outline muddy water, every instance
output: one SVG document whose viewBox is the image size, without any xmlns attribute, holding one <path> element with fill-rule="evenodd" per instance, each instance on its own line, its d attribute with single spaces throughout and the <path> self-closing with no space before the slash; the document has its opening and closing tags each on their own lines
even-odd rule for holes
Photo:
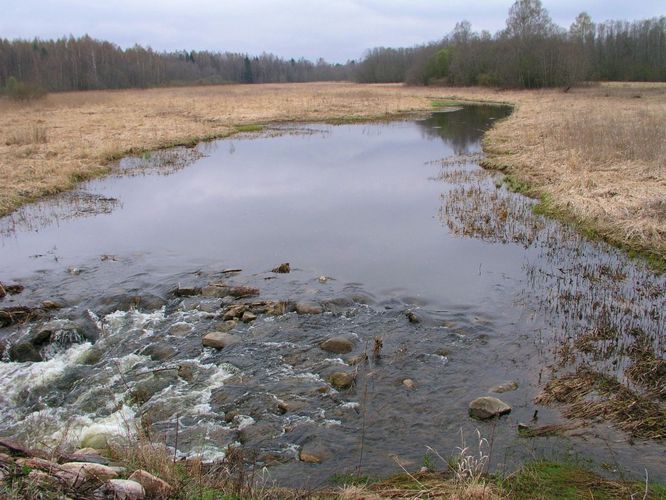
<svg viewBox="0 0 666 500">
<path fill-rule="evenodd" d="M 534 405 L 534 398 L 550 375 L 553 347 L 573 322 L 549 297 L 560 282 L 550 278 L 577 259 L 623 268 L 629 293 L 637 282 L 648 282 L 660 293 L 632 298 L 638 316 L 643 308 L 662 308 L 664 282 L 605 246 L 581 241 L 556 224 L 540 219 L 520 222 L 533 203 L 496 187 L 496 179 L 479 173 L 478 156 L 483 129 L 509 112 L 503 108 L 471 107 L 417 120 L 385 124 L 281 126 L 256 136 L 237 137 L 197 147 L 122 161 L 117 175 L 87 184 L 77 192 L 30 206 L 0 221 L 0 281 L 24 283 L 26 290 L 1 302 L 0 307 L 55 301 L 64 306 L 29 323 L 0 329 L 0 337 L 11 347 L 44 331 L 50 331 L 49 341 L 39 345 L 41 362 L 12 362 L 6 353 L 0 368 L 0 435 L 14 435 L 33 444 L 121 442 L 142 426 L 181 455 L 220 459 L 229 445 L 242 445 L 250 458 L 279 483 L 315 487 L 337 474 L 356 470 L 375 475 L 421 467 L 429 446 L 445 457 L 454 453 L 462 435 L 476 447 L 476 429 L 493 442 L 492 463 L 502 469 L 534 456 L 584 456 L 606 464 L 606 469 L 664 478 L 665 453 L 659 444 L 632 440 L 605 424 L 587 424 L 559 437 L 528 439 L 517 436 L 517 423 L 529 423 L 537 410 L 539 425 L 564 422 L 557 409 Z M 222 326 L 222 309 L 231 299 L 174 296 L 173 288 L 221 283 L 259 287 L 261 300 L 307 301 L 323 305 L 324 314 L 265 316 L 233 328 L 241 343 L 220 351 L 201 348 L 201 336 Z M 517 381 L 519 389 L 499 395 L 514 408 L 511 414 L 494 423 L 471 421 L 466 405 L 499 383 Z M 510 229 L 488 230 L 488 218 L 470 200 L 478 198 L 459 187 L 469 182 L 485 193 L 499 192 L 509 201 Z M 318 348 L 322 340 L 341 334 L 354 341 L 354 352 L 336 356 Z M 356 373 L 355 387 L 335 391 L 326 378 L 338 370 Z M 662 349 L 663 321 L 658 317 L 641 326 L 654 333 L 655 346 Z M 308 464 L 297 460 L 302 447 L 322 456 L 322 464 Z M 274 274 L 271 269 L 284 261 L 292 264 L 290 274 Z M 350 359 L 366 352 L 371 356 L 367 362 L 351 366 Z M 375 337 L 384 343 L 379 357 L 371 355 Z M 464 214 L 480 214 L 480 222 L 471 224 Z M 452 176 L 446 159 L 452 157 L 458 171 Z"/>
</svg>

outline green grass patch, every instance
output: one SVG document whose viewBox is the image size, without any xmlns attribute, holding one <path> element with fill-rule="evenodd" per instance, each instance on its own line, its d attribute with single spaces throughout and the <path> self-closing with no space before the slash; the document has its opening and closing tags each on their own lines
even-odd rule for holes
<svg viewBox="0 0 666 500">
<path fill-rule="evenodd" d="M 236 132 L 241 133 L 255 133 L 260 132 L 264 130 L 264 125 L 258 124 L 246 124 L 242 125 L 236 125 L 235 128 Z"/>
<path fill-rule="evenodd" d="M 578 465 L 545 461 L 538 461 L 526 465 L 519 471 L 508 478 L 500 482 L 501 487 L 511 498 L 520 499 L 561 499 L 570 500 L 587 498 L 602 499 L 617 499 L 636 498 L 642 498 L 645 493 L 645 483 L 638 481 L 620 481 L 608 480 L 589 470 Z M 648 486 L 648 498 L 663 499 L 666 492 L 664 485 L 653 484 Z"/>
<path fill-rule="evenodd" d="M 364 475 L 360 475 L 352 473 L 347 474 L 343 473 L 333 475 L 330 479 L 330 481 L 333 485 L 340 486 L 366 486 L 376 482 L 377 480 L 373 479 L 369 476 Z"/>
</svg>

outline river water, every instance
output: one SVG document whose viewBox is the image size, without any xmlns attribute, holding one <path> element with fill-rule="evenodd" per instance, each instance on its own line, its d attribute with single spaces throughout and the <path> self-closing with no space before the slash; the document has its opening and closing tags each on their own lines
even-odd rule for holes
<svg viewBox="0 0 666 500">
<path fill-rule="evenodd" d="M 532 201 L 499 187 L 500 179 L 478 168 L 482 132 L 509 109 L 478 106 L 438 113 L 423 119 L 352 125 L 280 125 L 259 133 L 123 160 L 114 174 L 66 194 L 25 207 L 0 221 L 0 282 L 25 284 L 25 291 L 0 301 L 0 307 L 37 306 L 46 299 L 62 305 L 33 321 L 0 329 L 7 349 L 0 367 L 0 435 L 15 436 L 33 445 L 120 443 L 142 426 L 181 455 L 220 459 L 229 445 L 240 446 L 279 484 L 318 487 L 334 475 L 355 471 L 375 475 L 420 468 L 431 448 L 448 458 L 462 441 L 477 446 L 476 429 L 492 443 L 492 467 L 507 468 L 533 457 L 587 457 L 607 470 L 666 479 L 664 447 L 652 442 L 632 440 L 606 423 L 586 424 L 559 437 L 525 438 L 516 433 L 518 422 L 530 423 L 537 411 L 539 424 L 567 423 L 556 409 L 533 403 L 555 363 L 552 349 L 568 328 L 587 319 L 569 316 L 552 303 L 553 274 L 593 263 L 622 270 L 627 280 L 616 292 L 631 299 L 637 311 L 664 307 L 664 281 L 602 244 L 586 242 L 558 224 L 532 215 Z M 259 315 L 255 321 L 236 325 L 232 331 L 241 341 L 220 351 L 201 347 L 202 335 L 224 327 L 222 311 L 233 299 L 173 294 L 177 287 L 199 287 L 218 283 L 259 287 L 261 296 L 251 299 L 314 303 L 323 307 L 324 314 Z M 514 409 L 502 419 L 484 423 L 468 418 L 468 402 L 505 382 L 517 382 L 518 389 L 498 395 Z M 9 354 L 11 347 L 43 331 L 51 332 L 48 341 L 38 344 L 40 361 L 14 361 Z M 334 355 L 319 348 L 324 339 L 345 335 L 355 346 L 350 354 Z M 354 387 L 336 390 L 328 382 L 329 374 L 342 370 L 356 375 Z M 640 325 L 654 333 L 655 348 L 663 349 L 663 319 L 658 316 Z M 304 463 L 297 458 L 302 447 L 320 454 L 321 464 Z M 636 297 L 634 284 L 647 282 L 660 293 Z M 278 275 L 270 269 L 289 261 L 292 272 Z M 353 365 L 350 359 L 367 352 L 369 361 Z M 579 286 L 588 296 L 604 284 Z M 379 357 L 372 354 L 376 337 L 383 343 Z"/>
</svg>

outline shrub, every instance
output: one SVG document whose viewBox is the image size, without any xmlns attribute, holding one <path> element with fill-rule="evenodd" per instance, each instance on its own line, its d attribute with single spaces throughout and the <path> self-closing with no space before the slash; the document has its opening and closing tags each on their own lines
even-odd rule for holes
<svg viewBox="0 0 666 500">
<path fill-rule="evenodd" d="M 19 81 L 14 77 L 10 77 L 7 82 L 5 90 L 7 95 L 11 100 L 18 101 L 27 101 L 36 100 L 44 97 L 48 93 L 45 89 L 38 85 Z"/>
</svg>

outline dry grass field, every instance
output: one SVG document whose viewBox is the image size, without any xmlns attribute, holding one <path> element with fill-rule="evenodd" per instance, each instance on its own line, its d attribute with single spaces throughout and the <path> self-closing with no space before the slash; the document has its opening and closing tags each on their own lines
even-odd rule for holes
<svg viewBox="0 0 666 500">
<path fill-rule="evenodd" d="M 133 153 L 230 135 L 247 125 L 291 121 L 338 121 L 385 118 L 407 113 L 431 110 L 433 102 L 447 99 L 502 102 L 516 104 L 516 111 L 486 135 L 487 166 L 507 171 L 515 185 L 543 198 L 546 209 L 574 221 L 617 244 L 648 253 L 663 263 L 666 255 L 666 84 L 610 84 L 572 89 L 566 93 L 559 90 L 529 91 L 502 91 L 474 88 L 409 87 L 398 85 L 365 85 L 346 83 L 239 85 L 116 91 L 99 91 L 52 94 L 42 100 L 21 105 L 0 98 L 0 215 L 7 214 L 22 204 L 72 187 L 78 182 L 110 171 L 111 160 Z"/>
</svg>

